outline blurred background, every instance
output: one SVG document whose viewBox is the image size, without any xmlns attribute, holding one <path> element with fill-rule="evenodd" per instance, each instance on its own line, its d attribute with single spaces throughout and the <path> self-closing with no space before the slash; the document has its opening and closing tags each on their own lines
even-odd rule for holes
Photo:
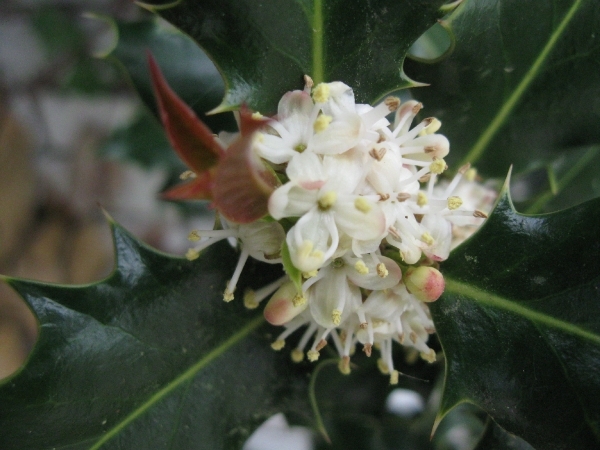
<svg viewBox="0 0 600 450">
<path fill-rule="evenodd" d="M 3 0 L 0 4 L 0 274 L 60 283 L 86 283 L 105 277 L 113 266 L 113 249 L 103 209 L 143 241 L 168 252 L 183 253 L 187 247 L 186 235 L 200 216 L 158 199 L 158 194 L 181 169 L 160 132 L 134 90 L 125 71 L 114 59 L 97 57 L 111 52 L 117 38 L 115 27 L 103 16 L 134 24 L 150 16 L 129 0 Z M 19 368 L 36 339 L 36 324 L 28 310 L 5 285 L 0 284 L 0 379 Z M 131 147 L 139 149 L 140 155 L 128 154 Z"/>
</svg>

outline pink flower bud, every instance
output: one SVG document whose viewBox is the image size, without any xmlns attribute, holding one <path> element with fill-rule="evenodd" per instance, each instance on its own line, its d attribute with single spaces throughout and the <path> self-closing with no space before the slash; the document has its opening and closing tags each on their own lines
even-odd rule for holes
<svg viewBox="0 0 600 450">
<path fill-rule="evenodd" d="M 410 269 L 405 273 L 404 281 L 407 288 L 416 298 L 424 302 L 431 302 L 435 301 L 440 297 L 444 290 L 445 286 L 443 275 L 436 268 L 425 266 L 421 266 L 419 267 Z"/>
<path fill-rule="evenodd" d="M 284 325 L 306 309 L 307 305 L 307 301 L 302 295 L 298 293 L 293 282 L 288 282 L 284 284 L 275 292 L 266 305 L 263 313 L 266 320 L 273 325 L 279 326 Z"/>
</svg>

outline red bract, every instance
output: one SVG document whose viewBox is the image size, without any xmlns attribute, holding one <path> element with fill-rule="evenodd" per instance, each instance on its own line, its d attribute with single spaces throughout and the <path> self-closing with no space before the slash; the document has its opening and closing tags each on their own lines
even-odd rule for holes
<svg viewBox="0 0 600 450">
<path fill-rule="evenodd" d="M 268 122 L 263 119 L 254 119 L 249 111 L 245 108 L 240 111 L 241 133 L 226 150 L 218 142 L 211 131 L 177 95 L 169 86 L 152 55 L 148 53 L 148 59 L 153 87 L 161 120 L 171 144 L 180 157 L 196 175 L 193 180 L 174 187 L 163 194 L 166 199 L 175 200 L 198 199 L 213 199 L 213 204 L 226 219 L 238 223 L 251 223 L 268 214 L 268 198 L 279 182 L 277 178 L 252 151 L 252 143 L 256 131 Z"/>
</svg>

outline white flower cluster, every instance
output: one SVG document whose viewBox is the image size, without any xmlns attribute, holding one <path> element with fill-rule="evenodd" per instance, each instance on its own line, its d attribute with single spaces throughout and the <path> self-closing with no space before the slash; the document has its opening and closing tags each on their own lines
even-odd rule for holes
<svg viewBox="0 0 600 450">
<path fill-rule="evenodd" d="M 392 360 L 392 341 L 415 348 L 429 363 L 435 361 L 435 352 L 427 345 L 428 337 L 435 329 L 426 303 L 436 300 L 443 292 L 445 281 L 435 265 L 448 257 L 453 238 L 452 225 L 453 220 L 485 218 L 485 214 L 477 210 L 464 210 L 461 198 L 452 194 L 469 168 L 464 166 L 443 189 L 436 187 L 436 180 L 447 168 L 444 158 L 449 152 L 449 141 L 437 132 L 441 124 L 436 118 L 428 118 L 411 128 L 412 122 L 423 106 L 415 101 L 402 102 L 391 96 L 376 107 L 355 103 L 352 89 L 340 82 L 322 83 L 314 87 L 307 76 L 305 89 L 286 93 L 279 103 L 277 116 L 254 135 L 254 151 L 278 173 L 282 183 L 269 197 L 269 212 L 272 220 L 240 225 L 230 223 L 228 229 L 192 233 L 192 240 L 208 237 L 187 254 L 192 260 L 199 251 L 217 240 L 229 237 L 237 237 L 241 250 L 240 260 L 224 294 L 225 301 L 232 300 L 236 284 L 248 256 L 271 263 L 283 263 L 288 275 L 258 291 L 245 293 L 245 305 L 252 308 L 271 296 L 263 312 L 268 322 L 286 327 L 272 345 L 275 350 L 283 348 L 287 337 L 303 326 L 308 326 L 291 355 L 294 361 L 318 359 L 320 350 L 331 340 L 340 354 L 340 371 L 350 373 L 350 356 L 358 342 L 369 357 L 374 346 L 381 353 L 380 370 L 390 374 L 391 384 L 399 379 Z M 386 117 L 394 112 L 393 125 Z"/>
</svg>

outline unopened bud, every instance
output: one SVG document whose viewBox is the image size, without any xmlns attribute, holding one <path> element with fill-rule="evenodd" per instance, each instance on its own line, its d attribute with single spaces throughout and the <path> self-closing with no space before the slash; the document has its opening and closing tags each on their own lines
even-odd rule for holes
<svg viewBox="0 0 600 450">
<path fill-rule="evenodd" d="M 432 267 L 424 266 L 419 266 L 421 267 L 412 268 L 407 271 L 404 277 L 404 281 L 407 288 L 416 298 L 424 302 L 431 302 L 435 301 L 440 297 L 444 290 L 445 284 L 443 276 L 438 270 Z"/>
<path fill-rule="evenodd" d="M 279 326 L 288 322 L 307 308 L 307 301 L 301 302 L 297 300 L 298 294 L 295 285 L 291 282 L 284 283 L 273 295 L 266 305 L 263 313 L 266 320 L 273 325 Z"/>
</svg>

